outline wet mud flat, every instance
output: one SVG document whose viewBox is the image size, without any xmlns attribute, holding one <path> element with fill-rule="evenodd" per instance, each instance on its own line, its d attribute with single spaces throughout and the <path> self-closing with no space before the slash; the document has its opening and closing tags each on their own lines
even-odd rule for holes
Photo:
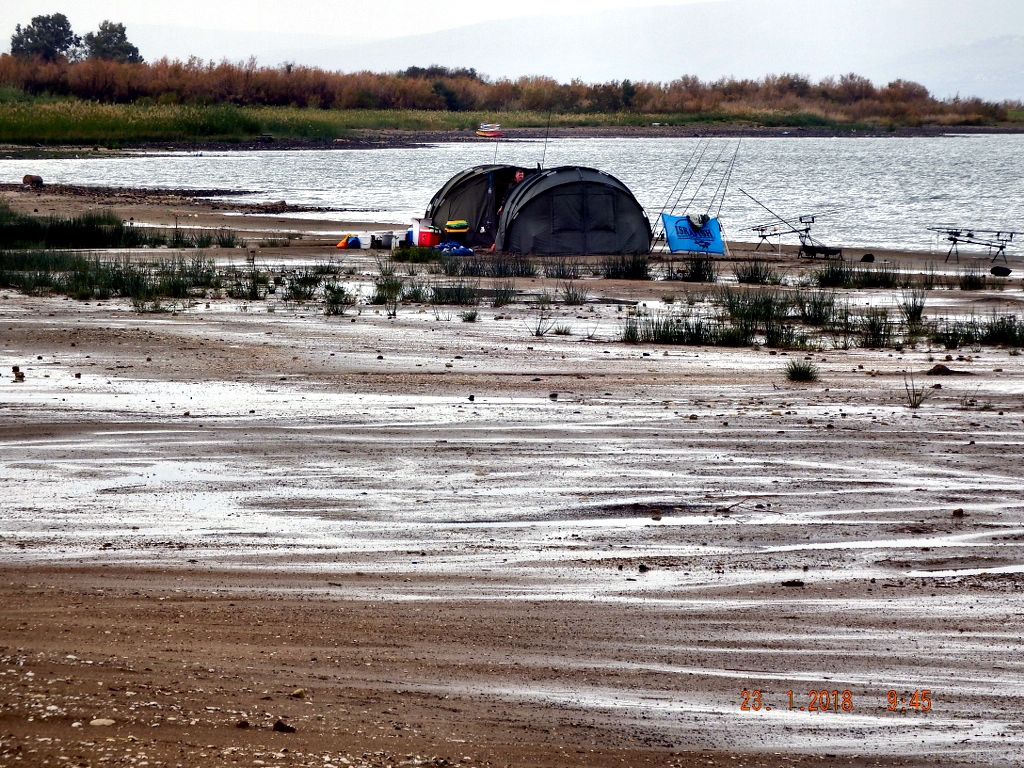
<svg viewBox="0 0 1024 768">
<path fill-rule="evenodd" d="M 482 308 L 475 324 L 437 317 L 425 307 L 331 319 L 302 306 L 265 313 L 225 299 L 175 314 L 139 316 L 123 302 L 84 303 L 5 292 L 0 302 L 0 492 L 5 500 L 0 532 L 0 759 L 11 764 L 102 764 L 133 757 L 136 764 L 377 765 L 464 763 L 502 765 L 1015 765 L 1024 757 L 1020 649 L 1024 586 L 1021 456 L 1024 443 L 1024 366 L 1011 350 L 987 348 L 948 363 L 973 375 L 948 378 L 918 410 L 905 407 L 904 370 L 922 376 L 941 357 L 936 349 L 788 352 L 623 345 L 613 341 L 621 310 L 612 304 L 558 309 L 584 335 L 531 337 L 528 308 Z M 802 386 L 785 381 L 785 361 L 807 354 L 821 370 L 820 381 Z M 11 365 L 20 365 L 27 381 L 13 384 Z M 278 719 L 297 732 L 272 731 Z"/>
</svg>

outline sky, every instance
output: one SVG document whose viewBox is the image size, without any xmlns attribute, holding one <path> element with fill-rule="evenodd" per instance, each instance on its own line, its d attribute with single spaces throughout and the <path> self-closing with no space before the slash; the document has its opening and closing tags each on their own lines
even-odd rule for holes
<svg viewBox="0 0 1024 768">
<path fill-rule="evenodd" d="M 126 24 L 131 39 L 131 25 L 162 25 L 213 30 L 314 35 L 341 38 L 394 37 L 451 28 L 491 20 L 533 16 L 587 14 L 612 9 L 666 5 L 679 5 L 706 0 L 517 0 L 513 4 L 460 0 L 330 0 L 177 0 L 170 2 L 144 2 L 120 0 L 4 0 L 0 5 L 0 30 L 13 30 L 17 23 L 24 25 L 37 15 L 60 12 L 65 14 L 79 34 L 95 29 L 101 20 L 109 20 Z"/>
<path fill-rule="evenodd" d="M 170 2 L 111 0 L 0 0 L 0 52 L 7 50 L 16 24 L 28 24 L 33 16 L 61 12 L 68 16 L 77 34 L 86 34 L 105 20 L 126 24 L 128 36 L 148 61 L 162 58 L 244 61 L 252 56 L 268 67 L 290 62 L 344 71 L 391 71 L 432 64 L 472 68 L 493 78 L 543 74 L 565 82 L 575 78 L 594 83 L 621 79 L 669 81 L 688 74 L 712 81 L 723 77 L 758 78 L 770 74 L 797 73 L 816 79 L 855 71 L 881 85 L 899 77 L 919 81 L 941 98 L 973 95 L 995 100 L 1024 100 L 1024 0 L 519 0 L 509 3 L 451 0 L 177 0 Z"/>
</svg>

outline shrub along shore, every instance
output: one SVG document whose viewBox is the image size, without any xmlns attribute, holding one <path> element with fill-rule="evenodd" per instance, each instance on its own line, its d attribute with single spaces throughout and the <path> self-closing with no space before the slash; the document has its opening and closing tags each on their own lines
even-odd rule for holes
<svg viewBox="0 0 1024 768">
<path fill-rule="evenodd" d="M 1024 123 L 1024 110 L 1020 104 L 994 104 L 976 98 L 937 100 L 920 84 L 899 80 L 880 87 L 854 74 L 814 82 L 791 74 L 760 79 L 705 82 L 690 76 L 667 83 L 616 81 L 601 84 L 563 83 L 543 77 L 491 81 L 470 70 L 429 67 L 394 73 L 338 73 L 303 67 L 265 68 L 227 63 L 180 62 L 122 63 L 101 60 L 45 62 L 0 54 L 0 142 L 15 144 L 134 144 L 169 141 L 248 141 L 264 135 L 303 141 L 329 141 L 346 138 L 357 130 L 468 131 L 482 122 L 498 122 L 507 129 L 628 128 L 659 126 L 735 126 L 853 131 L 960 126 L 1007 127 Z"/>
</svg>

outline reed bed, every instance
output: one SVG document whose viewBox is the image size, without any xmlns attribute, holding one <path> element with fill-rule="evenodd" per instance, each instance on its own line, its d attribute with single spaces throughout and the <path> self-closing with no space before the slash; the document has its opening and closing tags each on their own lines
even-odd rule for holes
<svg viewBox="0 0 1024 768">
<path fill-rule="evenodd" d="M 146 227 L 137 227 L 123 220 L 112 211 L 91 212 L 72 217 L 27 215 L 14 212 L 4 201 L 0 200 L 0 249 L 81 249 L 85 250 L 169 247 L 176 249 L 205 249 L 215 245 L 220 248 L 235 248 L 244 244 L 233 231 L 224 228 L 213 230 L 176 228 L 167 231 Z"/>
<path fill-rule="evenodd" d="M 431 248 L 419 246 L 411 246 L 407 247 L 400 247 L 390 253 L 393 261 L 400 262 L 405 262 L 411 264 L 423 264 L 438 260 L 439 256 L 439 252 L 435 251 Z"/>
<path fill-rule="evenodd" d="M 80 300 L 117 298 L 122 297 L 147 301 L 156 297 L 183 299 L 198 291 L 221 288 L 223 278 L 211 261 L 201 256 L 165 258 L 145 263 L 137 263 L 124 257 L 106 258 L 88 254 L 54 251 L 19 250 L 15 251 L 0 251 L 0 286 L 19 290 L 25 293 L 54 293 L 68 295 Z"/>
<path fill-rule="evenodd" d="M 903 287 L 910 287 L 911 279 L 908 275 L 903 274 L 899 266 L 885 263 L 872 266 L 860 266 L 841 261 L 830 261 L 812 273 L 812 279 L 819 288 L 893 289 Z"/>
<path fill-rule="evenodd" d="M 512 304 L 517 299 L 517 291 L 515 281 L 510 279 L 505 279 L 495 283 L 493 289 L 492 306 L 496 308 Z"/>
<path fill-rule="evenodd" d="M 460 279 L 455 281 L 434 284 L 431 288 L 431 303 L 440 305 L 474 306 L 479 304 L 481 293 L 478 280 Z"/>
<path fill-rule="evenodd" d="M 764 259 L 756 258 L 749 261 L 736 264 L 733 269 L 734 274 L 740 284 L 761 285 L 782 285 L 784 278 L 784 274 L 775 268 L 771 263 Z"/>
<path fill-rule="evenodd" d="M 550 121 L 551 127 L 592 127 L 650 125 L 651 120 L 671 124 L 687 124 L 695 122 L 732 122 L 745 116 L 721 111 L 671 114 L 600 113 L 552 114 L 539 110 L 479 111 L 450 111 L 443 109 L 325 109 L 281 106 L 249 106 L 186 104 L 115 104 L 73 99 L 26 99 L 0 102 L 0 138 L 2 142 L 117 146 L 161 141 L 246 141 L 269 135 L 276 138 L 325 141 L 344 139 L 361 130 L 445 131 L 470 130 L 482 122 L 499 122 L 507 128 L 542 128 Z M 749 117 L 757 120 L 757 112 L 748 112 Z M 836 123 L 826 119 L 824 125 Z"/>
<path fill-rule="evenodd" d="M 663 312 L 643 315 L 632 315 L 625 319 L 621 333 L 621 340 L 630 343 L 648 343 L 668 345 L 697 346 L 748 346 L 753 341 L 752 337 L 741 330 L 697 315 L 683 315 Z"/>
<path fill-rule="evenodd" d="M 292 301 L 300 303 L 310 301 L 316 297 L 325 279 L 325 274 L 315 267 L 296 269 L 287 277 L 283 297 L 284 301 Z"/>
<path fill-rule="evenodd" d="M 941 319 L 935 325 L 930 337 L 931 341 L 950 350 L 981 345 L 1017 348 L 1024 347 L 1024 320 L 1014 315 L 998 315 L 994 313 L 985 318 L 972 317 L 960 319 Z"/>
<path fill-rule="evenodd" d="M 589 298 L 589 290 L 576 284 L 575 281 L 570 280 L 560 284 L 559 288 L 562 301 L 565 305 L 572 306 L 578 306 L 586 304 Z"/>
<path fill-rule="evenodd" d="M 138 228 L 126 224 L 112 212 L 87 213 L 77 217 L 38 217 L 15 213 L 0 200 L 0 249 L 32 248 L 37 249 L 93 249 L 153 247 L 169 243 L 165 234 L 146 228 Z"/>
<path fill-rule="evenodd" d="M 776 289 L 724 287 L 710 297 L 710 306 L 703 310 L 685 309 L 681 312 L 634 312 L 625 319 L 620 335 L 623 342 L 678 345 L 739 346 L 759 344 L 778 349 L 850 348 L 900 349 L 923 338 L 952 350 L 962 347 L 1000 346 L 1016 349 L 1024 346 L 1024 320 L 1014 315 L 992 314 L 986 317 L 953 318 L 930 321 L 925 318 L 926 292 L 919 288 L 904 290 L 894 301 L 899 313 L 894 316 L 888 308 L 877 306 L 855 311 L 847 302 L 839 302 L 833 291 L 788 291 Z"/>
<path fill-rule="evenodd" d="M 157 141 L 212 140 L 239 140 L 260 135 L 265 130 L 259 118 L 250 111 L 227 106 L 170 105 L 164 106 L 145 106 L 114 104 L 99 104 L 87 101 L 66 100 L 55 102 L 0 103 L 0 141 L 13 143 L 80 144 L 101 144 L 109 146 Z"/>
<path fill-rule="evenodd" d="M 342 316 L 353 306 L 357 303 L 358 297 L 356 293 L 348 289 L 344 284 L 334 281 L 328 281 L 323 284 L 324 310 L 325 315 L 332 316 Z"/>
<path fill-rule="evenodd" d="M 706 283 L 713 283 L 717 281 L 718 275 L 716 263 L 710 256 L 696 256 L 682 261 L 681 267 L 677 268 L 673 261 L 668 264 L 665 275 L 665 280 L 675 280 L 687 282 Z"/>
<path fill-rule="evenodd" d="M 828 324 L 833 318 L 836 306 L 836 296 L 834 292 L 820 290 L 811 292 L 800 291 L 794 294 L 793 303 L 799 315 L 801 322 L 809 326 L 822 327 Z"/>
<path fill-rule="evenodd" d="M 544 263 L 544 275 L 548 278 L 563 281 L 571 281 L 580 279 L 582 277 L 586 267 L 586 263 L 580 258 L 563 257 L 555 257 L 548 260 Z"/>
<path fill-rule="evenodd" d="M 989 287 L 990 281 L 988 276 L 980 270 L 973 268 L 969 268 L 964 270 L 958 270 L 957 274 L 950 281 L 950 287 L 954 287 L 966 291 L 970 291 L 983 290 Z"/>
<path fill-rule="evenodd" d="M 487 255 L 477 254 L 470 256 L 456 256 L 440 253 L 437 257 L 437 271 L 448 277 L 502 278 L 533 277 L 539 273 L 536 262 L 526 256 L 500 253 Z"/>
<path fill-rule="evenodd" d="M 637 254 L 635 255 L 621 255 L 604 257 L 600 263 L 600 272 L 606 279 L 629 280 L 649 280 L 651 276 L 649 260 L 647 254 Z"/>
<path fill-rule="evenodd" d="M 271 289 L 271 282 L 269 273 L 254 267 L 249 267 L 242 269 L 232 267 L 225 269 L 226 294 L 231 298 L 249 301 L 259 301 L 266 298 Z"/>
</svg>

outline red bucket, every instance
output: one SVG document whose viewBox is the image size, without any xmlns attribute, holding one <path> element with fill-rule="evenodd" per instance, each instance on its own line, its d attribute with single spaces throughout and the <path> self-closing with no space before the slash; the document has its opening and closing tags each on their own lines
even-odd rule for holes
<svg viewBox="0 0 1024 768">
<path fill-rule="evenodd" d="M 424 247 L 433 247 L 441 243 L 441 233 L 432 229 L 421 229 L 419 235 L 419 240 L 418 245 Z"/>
</svg>

